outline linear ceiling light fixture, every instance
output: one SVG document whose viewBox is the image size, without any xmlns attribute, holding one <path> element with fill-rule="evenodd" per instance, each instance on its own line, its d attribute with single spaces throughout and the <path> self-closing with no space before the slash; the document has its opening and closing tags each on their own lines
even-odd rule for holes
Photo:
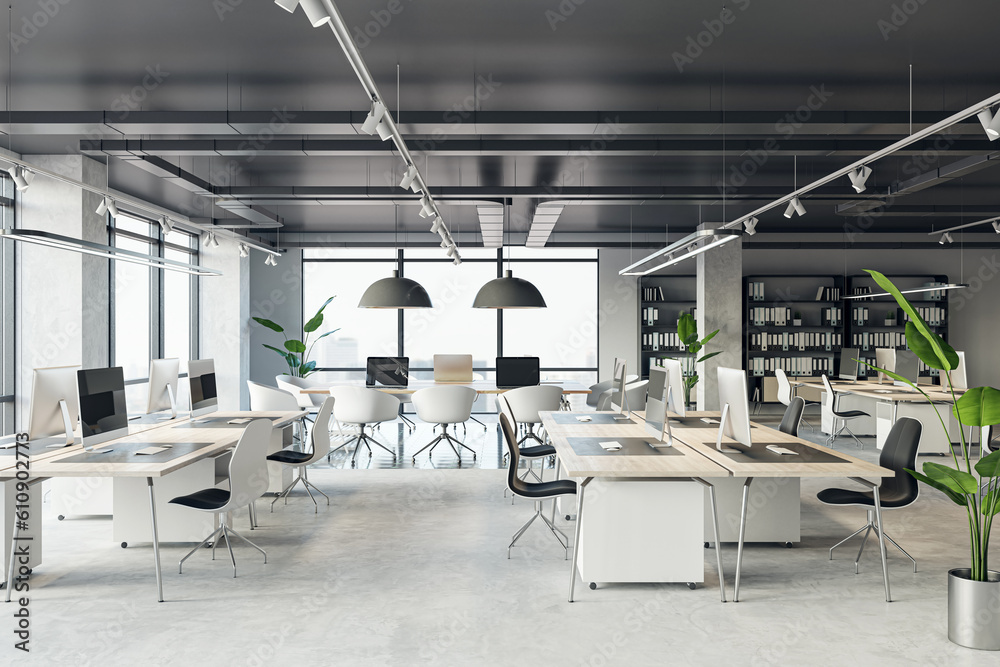
<svg viewBox="0 0 1000 667">
<path fill-rule="evenodd" d="M 643 276 L 682 262 L 714 248 L 736 240 L 742 236 L 740 230 L 719 229 L 699 230 L 619 271 L 619 275 Z M 649 268 L 643 269 L 639 268 L 664 255 L 667 260 Z"/>
<path fill-rule="evenodd" d="M 477 212 L 479 219 L 483 244 L 484 248 L 500 248 L 503 244 L 503 229 L 504 211 L 503 206 L 477 206 Z"/>
<path fill-rule="evenodd" d="M 221 272 L 208 268 L 144 254 L 115 247 L 72 238 L 38 230 L 22 229 L 0 229 L 0 238 L 29 243 L 90 255 L 156 268 L 200 276 L 222 276 Z"/>
<path fill-rule="evenodd" d="M 912 294 L 959 289 L 970 287 L 965 283 L 950 283 L 911 289 L 899 290 L 903 294 Z M 845 300 L 860 300 L 869 299 L 874 297 L 893 296 L 888 292 L 881 292 L 881 293 L 846 296 L 842 297 Z"/>
<path fill-rule="evenodd" d="M 1000 233 L 1000 216 L 997 216 L 977 221 L 930 232 L 927 234 L 930 236 L 938 235 L 939 234 L 944 235 L 951 232 L 982 225 L 992 224 L 995 232 Z"/>
<path fill-rule="evenodd" d="M 987 116 L 983 113 L 988 111 L 990 122 L 983 127 L 994 127 L 1000 137 L 1000 120 L 989 111 L 1000 102 L 1000 92 L 919 131 L 915 132 L 896 142 L 809 184 L 731 221 L 724 223 L 723 228 L 729 229 L 736 228 L 752 217 L 758 217 L 771 210 L 782 206 L 793 200 L 829 183 L 842 178 L 852 172 L 915 143 L 940 133 L 947 129 L 976 115 L 982 123 Z"/>
<path fill-rule="evenodd" d="M 560 216 L 563 210 L 564 206 L 560 204 L 541 203 L 537 206 L 534 213 L 532 223 L 529 229 L 526 241 L 524 246 L 531 247 L 544 247 Z"/>
<path fill-rule="evenodd" d="M 392 139 L 408 170 L 399 187 L 408 188 L 414 193 L 423 193 L 420 217 L 440 217 L 439 211 L 415 162 L 365 63 L 360 54 L 350 30 L 333 0 L 275 0 L 276 4 L 290 13 L 301 5 L 312 27 L 319 27 L 325 24 L 329 25 L 373 105 L 360 130 L 368 134 L 377 133 L 383 141 Z M 453 260 L 456 265 L 461 264 L 461 257 L 456 250 Z"/>
</svg>

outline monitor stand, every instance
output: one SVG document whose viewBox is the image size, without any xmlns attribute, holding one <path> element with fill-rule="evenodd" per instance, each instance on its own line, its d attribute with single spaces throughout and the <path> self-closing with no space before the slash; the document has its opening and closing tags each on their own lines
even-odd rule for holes
<svg viewBox="0 0 1000 667">
<path fill-rule="evenodd" d="M 74 444 L 74 429 L 69 415 L 68 406 L 64 398 L 58 402 L 63 419 L 66 439 L 65 443 L 62 443 L 47 445 L 47 448 L 59 448 L 72 445 Z"/>
<path fill-rule="evenodd" d="M 729 409 L 729 405 L 728 403 L 723 406 L 720 418 L 720 423 L 717 436 L 716 446 L 717 450 L 723 453 L 740 453 L 740 450 L 730 448 L 723 446 L 722 441 L 724 434 L 724 430 L 728 419 Z"/>
<path fill-rule="evenodd" d="M 172 385 L 168 384 L 166 387 L 169 399 L 171 408 L 170 409 L 171 413 L 170 416 L 164 417 L 159 418 L 158 421 L 164 421 L 176 419 L 177 413 L 176 401 Z"/>
<path fill-rule="evenodd" d="M 623 385 L 622 394 L 620 397 L 620 412 L 612 417 L 617 420 L 624 420 L 629 419 L 629 412 L 627 404 L 627 394 Z"/>
</svg>

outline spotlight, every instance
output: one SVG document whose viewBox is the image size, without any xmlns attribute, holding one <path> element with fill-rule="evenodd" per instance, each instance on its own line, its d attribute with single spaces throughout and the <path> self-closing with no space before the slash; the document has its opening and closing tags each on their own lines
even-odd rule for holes
<svg viewBox="0 0 1000 667">
<path fill-rule="evenodd" d="M 457 247 L 454 245 L 450 245 L 447 249 L 447 254 L 448 256 L 453 258 L 457 256 L 458 252 Z"/>
<path fill-rule="evenodd" d="M 109 212 L 113 218 L 117 218 L 119 214 L 116 204 L 113 199 L 109 197 L 105 197 L 95 212 L 99 215 L 104 215 Z"/>
<path fill-rule="evenodd" d="M 755 228 L 759 220 L 755 217 L 752 217 L 745 221 L 744 222 L 745 232 L 751 236 L 756 233 Z"/>
<path fill-rule="evenodd" d="M 429 197 L 424 196 L 421 201 L 422 208 L 419 214 L 423 218 L 432 217 L 430 216 L 435 215 L 435 209 Z"/>
<path fill-rule="evenodd" d="M 265 264 L 271 266 L 277 266 L 276 258 L 275 255 L 268 253 L 265 260 Z"/>
<path fill-rule="evenodd" d="M 873 171 L 866 165 L 864 165 L 856 170 L 852 170 L 848 175 L 853 187 L 857 193 L 862 193 L 866 188 L 866 181 Z"/>
<path fill-rule="evenodd" d="M 949 232 L 945 232 L 939 240 L 939 244 L 943 245 L 952 243 L 953 239 Z"/>
<path fill-rule="evenodd" d="M 243 243 L 239 243 L 239 257 L 244 258 L 249 257 L 250 253 L 249 254 L 249 249 L 247 245 Z"/>
<path fill-rule="evenodd" d="M 386 107 L 382 104 L 376 101 L 374 101 L 370 112 L 361 128 L 362 131 L 369 135 L 375 133 L 377 127 L 380 123 L 386 111 Z"/>
<path fill-rule="evenodd" d="M 456 257 L 453 261 L 453 264 L 457 266 L 461 265 L 462 261 L 461 261 L 460 257 Z"/>
<path fill-rule="evenodd" d="M 993 221 L 992 225 L 994 229 L 997 234 L 1000 234 L 1000 221 Z"/>
<path fill-rule="evenodd" d="M 413 165 L 409 165 L 400 183 L 400 187 L 404 189 L 410 188 L 415 192 L 419 192 L 419 186 L 415 182 L 417 171 Z"/>
<path fill-rule="evenodd" d="M 34 173 L 16 164 L 7 170 L 15 184 L 16 188 L 19 192 L 25 192 L 28 188 L 33 180 L 35 175 Z"/>
<path fill-rule="evenodd" d="M 384 117 L 377 125 L 376 130 L 378 135 L 382 141 L 386 141 L 392 137 L 391 129 L 390 128 Z"/>
<path fill-rule="evenodd" d="M 161 228 L 163 236 L 165 236 L 172 232 L 173 224 L 167 216 L 161 216 L 159 220 L 159 224 Z"/>
<path fill-rule="evenodd" d="M 784 217 L 789 218 L 793 216 L 795 212 L 795 208 L 792 202 L 789 203 L 784 212 Z"/>
<path fill-rule="evenodd" d="M 435 219 L 430 229 L 431 233 L 438 233 L 443 227 L 444 220 L 439 216 L 435 218 Z"/>
<path fill-rule="evenodd" d="M 294 12 L 295 8 L 301 5 L 310 23 L 314 27 L 318 27 L 326 23 L 331 21 L 331 16 L 324 6 L 321 0 L 275 0 L 275 3 L 287 11 Z"/>
<path fill-rule="evenodd" d="M 805 215 L 806 211 L 797 196 L 790 201 L 784 213 L 784 217 L 791 218 L 796 213 L 800 216 Z"/>
<path fill-rule="evenodd" d="M 1000 114 L 994 115 L 990 108 L 986 108 L 976 115 L 979 120 L 990 141 L 997 140 L 1000 136 Z"/>
<path fill-rule="evenodd" d="M 204 243 L 203 243 L 205 247 L 218 247 L 219 243 L 217 239 L 214 231 L 208 231 L 205 236 Z"/>
</svg>

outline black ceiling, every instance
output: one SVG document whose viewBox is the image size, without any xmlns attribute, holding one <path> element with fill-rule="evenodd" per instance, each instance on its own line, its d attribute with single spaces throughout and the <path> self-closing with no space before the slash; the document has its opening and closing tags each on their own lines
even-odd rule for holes
<svg viewBox="0 0 1000 667">
<path fill-rule="evenodd" d="M 906 136 L 910 126 L 910 65 L 913 72 L 913 129 L 921 128 L 1000 91 L 1000 71 L 995 46 L 1000 7 L 995 1 L 730 1 L 722 21 L 722 3 L 609 0 L 378 0 L 337 2 L 375 78 L 453 229 L 477 227 L 473 201 L 512 201 L 515 219 L 528 220 L 538 201 L 569 200 L 555 233 L 689 230 L 700 220 L 730 219 L 778 196 Z M 160 158 L 219 194 L 231 195 L 282 217 L 287 231 L 392 231 L 394 203 L 408 203 L 394 183 L 403 165 L 390 146 L 356 131 L 368 108 L 363 90 L 328 28 L 312 29 L 301 12 L 291 16 L 269 0 L 108 0 L 59 4 L 43 21 L 37 1 L 18 0 L 12 8 L 11 146 L 24 154 L 84 151 L 111 161 L 111 187 L 178 209 L 193 210 L 192 201 L 211 200 L 142 158 Z M 869 191 L 858 198 L 845 179 L 805 201 L 809 215 L 788 221 L 775 211 L 762 220 L 758 231 L 840 231 L 846 221 L 836 208 L 967 158 L 977 166 L 907 189 L 876 222 L 876 231 L 919 231 L 998 213 L 996 161 L 982 159 L 998 151 L 972 119 L 939 143 L 927 142 L 876 164 Z M 399 211 L 403 229 L 419 230 L 427 225 L 407 204 Z M 729 182 L 725 206 L 719 184 Z"/>
</svg>

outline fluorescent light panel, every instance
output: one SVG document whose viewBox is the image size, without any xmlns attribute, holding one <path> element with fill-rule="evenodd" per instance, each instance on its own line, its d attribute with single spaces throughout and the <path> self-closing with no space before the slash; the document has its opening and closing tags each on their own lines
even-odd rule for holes
<svg viewBox="0 0 1000 667">
<path fill-rule="evenodd" d="M 948 284 L 931 287 L 926 287 L 903 290 L 899 290 L 903 294 L 911 294 L 967 288 L 970 285 L 962 283 L 963 284 Z M 881 293 L 845 296 L 843 299 L 848 300 L 861 300 L 874 297 L 893 296 L 887 292 Z"/>
<path fill-rule="evenodd" d="M 658 251 L 619 271 L 619 275 L 645 275 L 678 263 L 713 248 L 737 239 L 742 236 L 741 232 L 728 229 L 716 229 L 712 230 L 699 230 Z M 639 271 L 638 268 L 664 255 L 668 256 L 668 260 L 650 269 Z M 699 247 L 698 243 L 706 243 Z"/>
</svg>

